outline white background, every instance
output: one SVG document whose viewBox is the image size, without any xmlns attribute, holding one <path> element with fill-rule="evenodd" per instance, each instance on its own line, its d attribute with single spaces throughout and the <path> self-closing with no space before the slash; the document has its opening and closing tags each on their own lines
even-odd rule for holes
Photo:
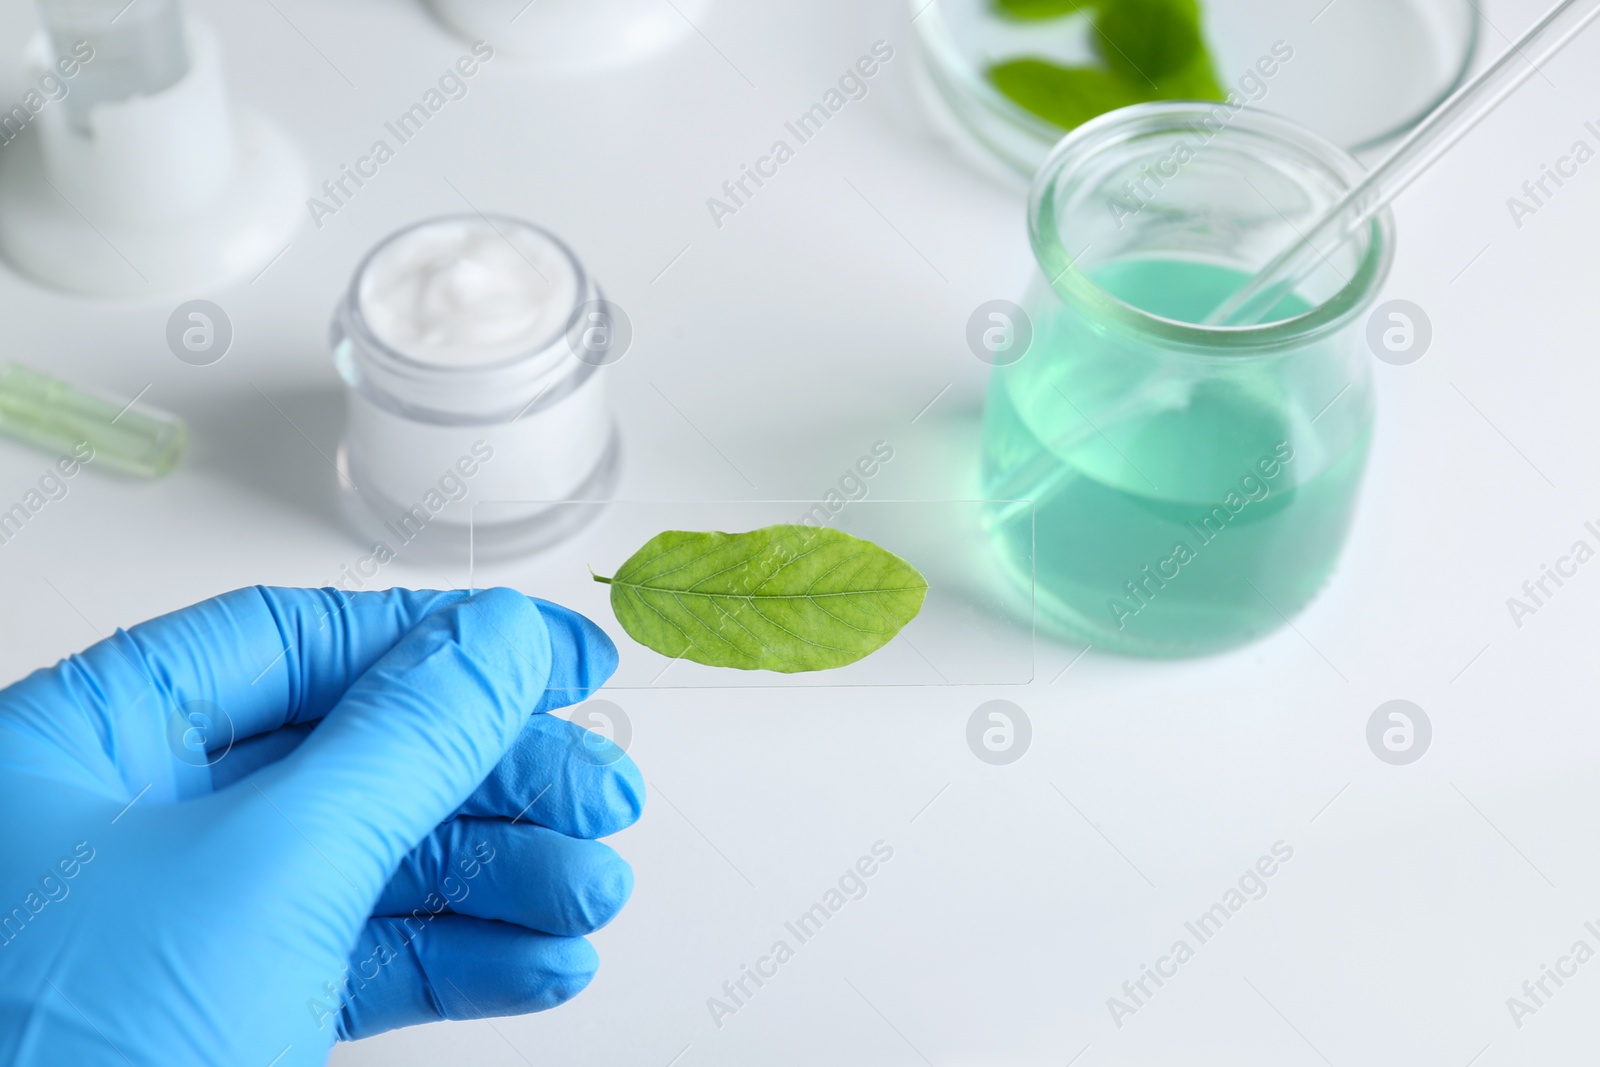
<svg viewBox="0 0 1600 1067">
<path fill-rule="evenodd" d="M 1518 1030 L 1504 1002 L 1600 920 L 1600 788 L 1595 778 L 1600 563 L 1589 566 L 1519 630 L 1504 602 L 1598 520 L 1595 236 L 1600 233 L 1600 162 L 1518 231 L 1504 201 L 1600 118 L 1600 38 L 1590 34 L 1399 202 L 1402 242 L 1388 295 L 1418 302 L 1434 320 L 1433 351 L 1406 369 L 1378 365 L 1381 423 L 1353 540 L 1329 588 L 1291 628 L 1237 653 L 1196 662 L 1140 662 L 1090 653 L 1063 675 L 1080 646 L 1041 641 L 1032 685 L 990 689 L 632 691 L 622 697 L 651 796 L 643 821 L 614 841 L 638 872 L 634 902 L 597 940 L 603 969 L 581 999 L 542 1017 L 425 1027 L 338 1049 L 334 1063 L 355 1064 L 1067 1064 L 1468 1065 L 1575 1062 L 1594 1045 L 1600 962 L 1593 962 Z M 230 313 L 237 340 L 221 364 L 197 369 L 172 358 L 162 336 L 176 298 L 105 304 L 62 296 L 0 272 L 7 356 L 182 414 L 195 436 L 183 468 L 156 484 L 85 473 L 0 553 L 1 676 L 11 680 L 123 626 L 242 584 L 326 584 L 365 551 L 337 525 L 329 464 L 343 405 L 326 346 L 327 316 L 361 253 L 402 223 L 472 207 L 525 216 L 561 232 L 634 319 L 636 346 L 610 373 L 626 447 L 622 497 L 816 499 L 879 438 L 897 450 L 872 492 L 885 497 L 970 497 L 985 373 L 962 337 L 974 306 L 1019 292 L 1030 271 L 1021 193 L 962 163 L 921 115 L 907 14 L 896 0 L 722 0 L 675 52 L 618 75 L 550 81 L 498 58 L 321 231 L 306 228 L 260 280 L 206 293 Z M 295 133 L 319 181 L 353 159 L 467 47 L 406 0 L 198 0 L 190 5 L 219 28 L 236 94 Z M 865 101 L 853 103 L 719 231 L 704 204 L 881 37 L 897 50 Z M 720 1031 L 705 1004 L 880 838 L 896 850 L 863 900 L 851 904 Z M 1279 839 L 1295 857 L 1143 1010 L 1116 1029 L 1105 1003 Z M 1379 703 L 1402 696 L 1427 709 L 1436 737 L 1420 763 L 1395 769 L 1367 750 L 1364 725 Z M 967 716 L 995 696 L 1017 701 L 1032 716 L 1032 750 L 1012 767 L 985 766 L 966 747 Z M 0 504 L 21 498 L 51 457 L 0 447 Z M 380 580 L 414 586 L 465 584 L 465 565 L 429 568 L 401 558 Z M 1487 17 L 1513 37 L 1535 18 L 1540 0 L 1494 0 Z M 0 16 L 0 55 L 18 55 L 33 15 L 16 3 Z M 515 568 L 518 586 L 541 588 L 538 558 Z"/>
</svg>

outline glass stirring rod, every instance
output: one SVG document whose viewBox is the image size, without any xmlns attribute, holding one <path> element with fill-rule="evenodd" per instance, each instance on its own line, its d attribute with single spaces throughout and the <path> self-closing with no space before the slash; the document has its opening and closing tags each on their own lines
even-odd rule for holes
<svg viewBox="0 0 1600 1067">
<path fill-rule="evenodd" d="M 1540 69 L 1540 64 L 1554 56 L 1600 16 L 1600 0 L 1562 0 L 1489 67 L 1439 106 L 1382 162 L 1299 236 L 1295 243 L 1276 256 L 1206 319 L 1206 325 L 1243 326 L 1257 323 L 1314 270 L 1326 255 L 1349 240 Z"/>
</svg>

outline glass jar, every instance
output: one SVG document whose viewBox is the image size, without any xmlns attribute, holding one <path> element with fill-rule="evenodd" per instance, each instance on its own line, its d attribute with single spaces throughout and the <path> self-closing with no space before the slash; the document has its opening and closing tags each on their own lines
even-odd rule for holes
<svg viewBox="0 0 1600 1067">
<path fill-rule="evenodd" d="M 1086 124 L 1059 144 L 1035 180 L 1030 198 L 1029 231 L 1040 270 L 1022 308 L 1032 341 L 1014 363 L 996 368 L 985 413 L 983 476 L 986 499 L 1018 503 L 992 505 L 989 522 L 1008 559 L 1030 538 L 1035 546 L 1032 582 L 1040 622 L 1108 650 L 1156 656 L 1201 654 L 1235 646 L 1272 631 L 1309 602 L 1330 575 L 1350 525 L 1371 437 L 1374 402 L 1363 320 L 1391 265 L 1394 223 L 1387 210 L 1360 236 L 1337 249 L 1260 326 L 1203 326 L 1207 315 L 1361 178 L 1362 166 L 1341 149 L 1285 119 L 1222 105 L 1174 103 L 1131 107 Z"/>
<path fill-rule="evenodd" d="M 499 556 L 538 549 L 574 532 L 599 508 L 563 506 L 563 502 L 604 500 L 615 485 L 618 437 L 606 396 L 604 366 L 621 357 L 627 344 L 625 323 L 569 249 L 552 234 L 519 219 L 469 215 L 428 220 L 392 234 L 365 257 L 332 319 L 330 337 L 336 366 L 347 387 L 347 425 L 337 458 L 343 502 L 357 530 L 397 556 L 416 543 L 436 552 Z M 493 524 L 472 524 L 472 506 L 496 501 Z"/>
</svg>

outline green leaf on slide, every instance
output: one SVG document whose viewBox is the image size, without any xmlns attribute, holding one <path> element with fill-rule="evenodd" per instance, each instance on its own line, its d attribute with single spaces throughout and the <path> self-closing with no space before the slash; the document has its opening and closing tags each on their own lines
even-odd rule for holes
<svg viewBox="0 0 1600 1067">
<path fill-rule="evenodd" d="M 594 577 L 610 587 L 611 608 L 629 636 L 660 654 L 718 667 L 789 673 L 830 669 L 854 663 L 885 645 L 922 610 L 928 582 L 913 565 L 879 546 L 837 530 L 799 525 L 776 525 L 744 533 L 667 531 L 654 537 L 625 562 L 612 578 Z"/>
</svg>

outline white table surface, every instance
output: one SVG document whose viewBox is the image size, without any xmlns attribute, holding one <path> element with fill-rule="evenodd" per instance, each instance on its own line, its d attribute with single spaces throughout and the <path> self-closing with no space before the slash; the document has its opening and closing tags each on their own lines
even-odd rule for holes
<svg viewBox="0 0 1600 1067">
<path fill-rule="evenodd" d="M 1080 647 L 1041 640 L 1034 683 L 1016 687 L 628 692 L 634 754 L 653 790 L 644 819 L 614 841 L 638 872 L 634 902 L 597 940 L 603 969 L 581 999 L 547 1015 L 410 1030 L 337 1050 L 336 1064 L 841 1064 L 1438 1064 L 1572 1063 L 1594 1046 L 1600 963 L 1590 963 L 1519 1029 L 1505 1002 L 1600 920 L 1600 781 L 1596 777 L 1600 565 L 1587 567 L 1519 630 L 1504 602 L 1600 518 L 1595 240 L 1600 236 L 1600 164 L 1589 166 L 1519 231 L 1504 201 L 1600 118 L 1600 37 L 1581 41 L 1398 204 L 1403 242 L 1388 292 L 1428 309 L 1435 347 L 1413 367 L 1377 366 L 1381 424 L 1353 539 L 1329 588 L 1290 628 L 1233 655 L 1161 664 L 1090 654 L 1062 675 Z M 984 370 L 962 340 L 967 315 L 982 301 L 1018 293 L 1030 270 L 1020 193 L 962 163 L 922 117 L 905 6 L 896 0 L 722 0 L 681 48 L 617 76 L 546 81 L 499 59 L 320 232 L 307 228 L 261 279 L 212 292 L 237 329 L 228 358 L 207 369 L 180 364 L 162 340 L 173 298 L 110 303 L 68 298 L 0 272 L 8 355 L 184 415 L 195 435 L 176 475 L 149 485 L 85 473 L 0 553 L 6 681 L 148 616 L 248 583 L 325 584 L 364 550 L 337 526 L 329 466 L 343 405 L 326 346 L 327 315 L 359 255 L 401 223 L 471 206 L 539 219 L 565 235 L 635 321 L 636 347 L 611 373 L 627 449 L 621 496 L 675 499 L 816 498 L 878 438 L 898 451 L 872 491 L 885 497 L 971 496 Z M 221 33 L 236 94 L 294 131 L 319 181 L 356 155 L 466 47 L 406 0 L 195 0 Z M 898 49 L 886 71 L 737 216 L 715 229 L 704 201 L 881 37 Z M 721 1030 L 705 1004 L 879 839 L 896 850 L 863 899 L 849 905 Z M 1295 849 L 1262 900 L 1250 903 L 1120 1030 L 1105 1005 L 1278 840 Z M 1436 736 L 1420 763 L 1391 768 L 1367 750 L 1364 725 L 1378 704 L 1401 696 L 1427 709 Z M 967 750 L 964 726 L 977 704 L 999 696 L 1027 709 L 1035 737 L 1020 763 L 992 768 Z M 21 498 L 49 457 L 0 447 L 0 501 Z M 386 584 L 463 584 L 466 569 L 400 559 L 383 572 Z M 1491 22 L 1514 36 L 1538 14 L 1540 0 L 1494 0 Z M 0 55 L 17 55 L 33 15 L 19 3 L 0 14 Z M 538 558 L 515 569 L 523 588 L 540 588 Z"/>
</svg>

